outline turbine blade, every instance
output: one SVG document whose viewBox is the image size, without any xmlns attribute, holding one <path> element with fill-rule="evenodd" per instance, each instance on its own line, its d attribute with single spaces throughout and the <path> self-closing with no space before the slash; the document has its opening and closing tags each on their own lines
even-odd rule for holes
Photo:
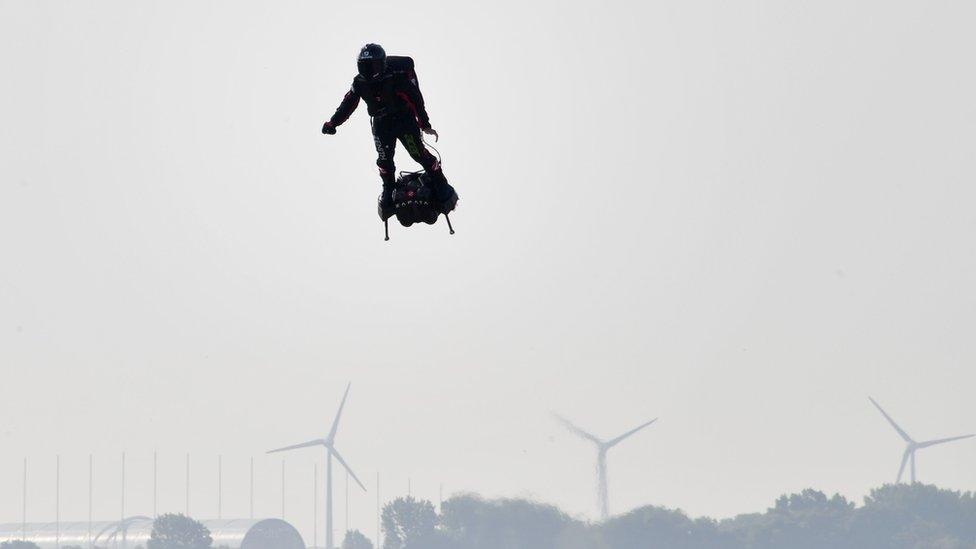
<svg viewBox="0 0 976 549">
<path fill-rule="evenodd" d="M 942 444 L 955 441 L 966 439 L 976 436 L 976 435 L 969 435 L 946 438 L 922 442 L 917 445 L 918 448 L 924 448 Z"/>
<path fill-rule="evenodd" d="M 355 474 L 350 467 L 337 451 L 334 447 L 330 447 L 329 451 L 336 459 L 346 470 L 350 475 L 363 490 L 367 491 L 365 487 Z"/>
<path fill-rule="evenodd" d="M 325 441 L 321 439 L 316 439 L 310 441 L 289 446 L 268 451 L 268 454 L 308 447 L 314 446 L 325 445 Z"/>
<path fill-rule="evenodd" d="M 611 440 L 607 442 L 605 446 L 608 448 L 612 447 L 618 444 L 625 439 L 656 422 L 658 418 L 655 418 Z"/>
<path fill-rule="evenodd" d="M 905 442 L 910 443 L 914 443 L 914 440 L 889 416 L 873 398 L 869 397 L 869 399 L 898 433 L 902 437 Z"/>
<path fill-rule="evenodd" d="M 907 448 L 904 453 L 896 480 L 896 484 L 901 482 L 901 479 L 905 468 L 910 456 L 913 452 L 911 448 Z"/>
<path fill-rule="evenodd" d="M 329 433 L 326 439 L 330 443 L 334 442 L 338 426 L 349 391 L 351 387 L 351 382 L 348 384 L 336 415 L 335 417 Z"/>
<path fill-rule="evenodd" d="M 603 442 L 595 436 L 583 430 L 565 418 L 553 412 L 552 416 L 569 430 L 577 435 L 594 443 L 602 446 Z"/>
</svg>

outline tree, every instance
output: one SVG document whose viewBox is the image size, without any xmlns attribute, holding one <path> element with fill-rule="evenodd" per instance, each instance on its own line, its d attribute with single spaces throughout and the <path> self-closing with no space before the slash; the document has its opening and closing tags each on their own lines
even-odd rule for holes
<svg viewBox="0 0 976 549">
<path fill-rule="evenodd" d="M 212 545 L 213 541 L 209 531 L 203 524 L 181 514 L 164 514 L 155 519 L 150 538 L 147 544 L 147 549 L 209 549 Z"/>
<path fill-rule="evenodd" d="M 720 531 L 717 523 L 710 519 L 691 519 L 683 511 L 650 506 L 645 506 L 609 520 L 600 527 L 604 539 L 609 547 L 617 549 L 737 549 L 741 546 L 731 534 Z"/>
<path fill-rule="evenodd" d="M 587 538 L 585 525 L 573 519 L 555 507 L 520 499 L 507 499 L 487 501 L 475 495 L 460 495 L 449 499 L 442 504 L 441 527 L 448 538 L 458 547 L 466 549 L 551 549 L 574 546 L 584 543 Z"/>
<path fill-rule="evenodd" d="M 872 491 L 856 514 L 851 530 L 851 538 L 859 549 L 912 549 L 954 547 L 961 545 L 959 540 L 967 540 L 961 546 L 970 549 L 976 546 L 976 507 L 973 503 L 973 495 L 941 489 L 934 486 L 917 483 L 886 485 Z"/>
<path fill-rule="evenodd" d="M 405 498 L 400 497 L 385 505 L 382 514 L 382 526 L 384 537 L 383 549 L 413 549 L 423 547 L 430 547 L 440 543 L 437 530 L 438 518 L 433 506 L 428 500 L 417 500 L 409 496 Z"/>
<path fill-rule="evenodd" d="M 851 521 L 854 515 L 854 504 L 839 495 L 828 498 L 823 492 L 807 489 L 800 493 L 781 496 L 766 514 L 763 531 L 753 536 L 753 545 L 758 548 L 773 548 L 780 547 L 785 543 L 796 549 L 818 549 L 823 547 L 840 548 L 851 547 L 849 531 Z"/>
<path fill-rule="evenodd" d="M 349 530 L 346 534 L 341 546 L 341 549 L 374 549 L 372 542 L 363 534 L 357 530 Z"/>
</svg>

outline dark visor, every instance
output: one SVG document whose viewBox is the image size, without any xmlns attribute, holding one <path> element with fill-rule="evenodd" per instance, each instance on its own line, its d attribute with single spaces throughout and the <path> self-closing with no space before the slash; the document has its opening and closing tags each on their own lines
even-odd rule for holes
<svg viewBox="0 0 976 549">
<path fill-rule="evenodd" d="M 375 76 L 382 72 L 383 66 L 383 61 L 378 59 L 360 59 L 358 62 L 358 66 L 359 74 L 367 78 Z"/>
</svg>

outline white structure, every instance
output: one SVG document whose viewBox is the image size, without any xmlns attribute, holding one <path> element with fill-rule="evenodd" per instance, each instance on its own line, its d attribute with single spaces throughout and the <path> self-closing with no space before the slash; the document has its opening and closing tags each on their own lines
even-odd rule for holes
<svg viewBox="0 0 976 549">
<path fill-rule="evenodd" d="M 573 433 L 593 443 L 597 448 L 598 453 L 597 460 L 597 473 L 598 477 L 597 496 L 601 514 L 601 520 L 609 519 L 609 509 L 607 479 L 607 452 L 622 441 L 657 421 L 657 417 L 615 438 L 606 441 L 602 440 L 578 427 L 568 420 L 557 414 L 553 414 L 555 418 Z"/>
<path fill-rule="evenodd" d="M 120 521 L 87 523 L 81 522 L 56 524 L 52 523 L 28 524 L 0 524 L 0 542 L 23 540 L 35 543 L 42 549 L 65 549 L 69 547 L 108 549 L 128 549 L 145 548 L 152 532 L 153 519 L 146 517 L 130 517 Z M 209 529 L 214 548 L 225 547 L 229 549 L 305 549 L 304 542 L 296 529 L 288 523 L 278 519 L 240 520 L 205 520 L 200 522 Z"/>
<path fill-rule="evenodd" d="M 869 397 L 869 399 L 872 403 L 881 413 L 906 443 L 906 448 L 904 452 L 896 480 L 896 483 L 900 483 L 906 464 L 910 459 L 911 465 L 911 483 L 916 483 L 916 462 L 915 455 L 917 450 L 954 441 L 970 438 L 976 435 L 968 435 L 918 442 L 911 438 L 881 407 L 873 398 Z"/>
<path fill-rule="evenodd" d="M 328 434 L 325 438 L 313 440 L 273 450 L 267 453 L 273 453 L 308 447 L 321 446 L 325 449 L 327 462 L 326 463 L 326 549 L 334 549 L 333 534 L 332 499 L 333 494 L 332 477 L 332 459 L 335 458 L 345 469 L 361 488 L 365 491 L 365 487 L 335 448 L 334 443 L 338 425 L 351 384 L 348 384 L 339 408 Z"/>
</svg>

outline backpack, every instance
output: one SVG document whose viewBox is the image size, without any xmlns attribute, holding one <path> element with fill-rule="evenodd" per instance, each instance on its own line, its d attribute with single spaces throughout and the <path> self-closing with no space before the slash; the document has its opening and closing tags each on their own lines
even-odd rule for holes
<svg viewBox="0 0 976 549">
<path fill-rule="evenodd" d="M 387 56 L 386 61 L 387 71 L 404 73 L 413 84 L 419 88 L 419 81 L 415 69 L 414 60 L 408 56 Z"/>
</svg>

